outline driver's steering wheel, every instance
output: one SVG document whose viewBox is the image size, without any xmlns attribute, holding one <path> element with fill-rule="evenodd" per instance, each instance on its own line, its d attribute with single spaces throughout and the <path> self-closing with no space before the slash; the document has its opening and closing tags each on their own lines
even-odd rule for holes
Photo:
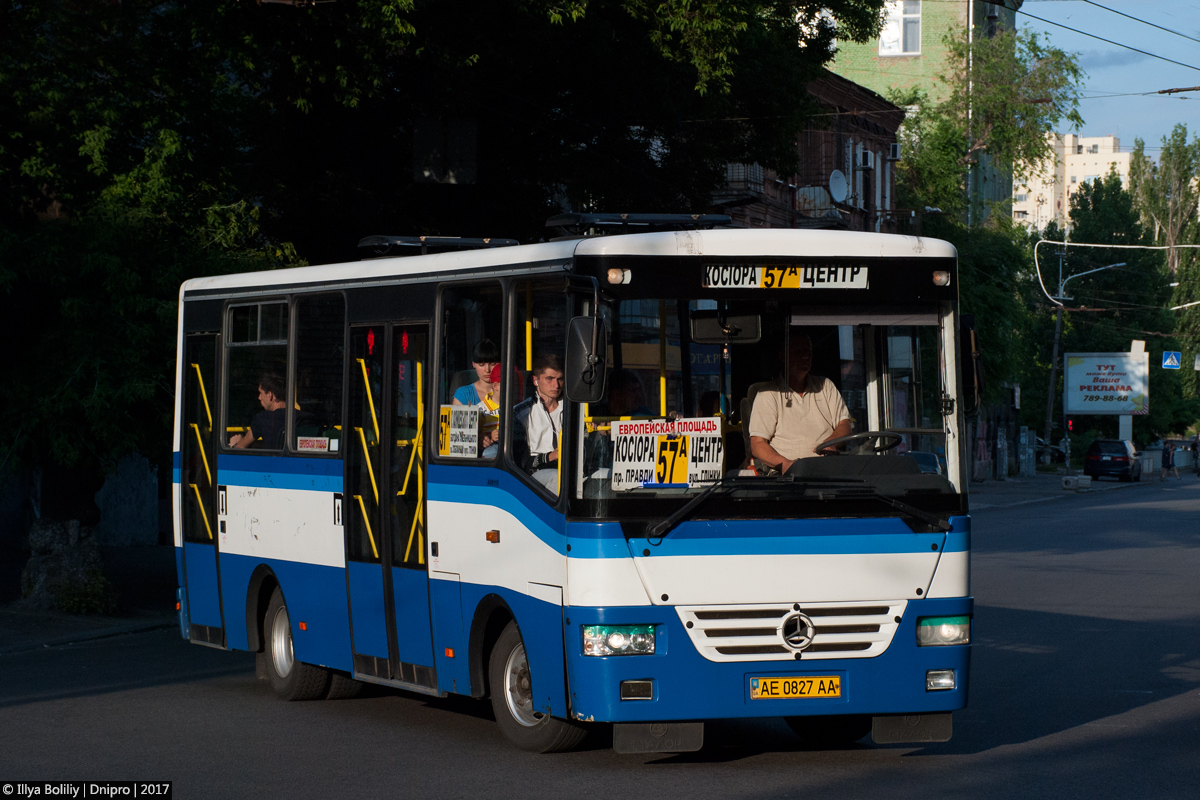
<svg viewBox="0 0 1200 800">
<path fill-rule="evenodd" d="M 882 453 L 896 448 L 903 440 L 903 435 L 889 430 L 881 431 L 868 431 L 828 440 L 822 443 L 817 452 L 823 455 L 833 455 L 864 454 L 864 450 L 870 453 Z M 869 446 L 868 442 L 875 442 Z"/>
</svg>

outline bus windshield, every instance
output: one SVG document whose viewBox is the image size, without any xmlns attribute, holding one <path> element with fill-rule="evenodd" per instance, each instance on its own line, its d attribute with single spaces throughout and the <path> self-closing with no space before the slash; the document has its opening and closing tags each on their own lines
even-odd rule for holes
<svg viewBox="0 0 1200 800">
<path fill-rule="evenodd" d="M 576 498 L 598 500 L 689 498 L 725 478 L 763 479 L 736 482 L 753 490 L 816 498 L 813 486 L 821 484 L 820 498 L 846 497 L 841 488 L 899 499 L 960 494 L 962 484 L 955 417 L 954 318 L 949 303 L 899 308 L 813 308 L 781 303 L 755 304 L 704 299 L 622 299 L 600 307 L 609 333 L 607 391 L 601 402 L 588 405 L 580 420 Z M 755 439 L 767 442 L 769 450 L 756 449 Z M 835 448 L 823 445 L 827 439 L 841 440 Z M 784 360 L 793 365 L 784 381 Z"/>
</svg>

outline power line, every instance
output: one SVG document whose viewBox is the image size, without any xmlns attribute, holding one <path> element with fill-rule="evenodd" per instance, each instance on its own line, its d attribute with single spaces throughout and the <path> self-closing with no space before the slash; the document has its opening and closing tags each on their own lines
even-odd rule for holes
<svg viewBox="0 0 1200 800">
<path fill-rule="evenodd" d="M 1138 18 L 1089 0 L 1080 0 L 1088 4 L 1127 18 L 1181 37 L 1200 44 L 1200 40 L 1187 35 L 1156 24 L 1143 19 Z"/>
<path fill-rule="evenodd" d="M 1093 34 L 1088 33 L 1059 23 L 1050 21 L 1033 15 L 1021 9 L 1020 13 L 1031 19 L 1050 25 L 1062 28 L 1075 33 L 1105 42 L 1109 44 L 1131 50 L 1147 56 L 1194 70 L 1200 71 L 1200 67 L 1194 66 L 1124 44 Z"/>
</svg>

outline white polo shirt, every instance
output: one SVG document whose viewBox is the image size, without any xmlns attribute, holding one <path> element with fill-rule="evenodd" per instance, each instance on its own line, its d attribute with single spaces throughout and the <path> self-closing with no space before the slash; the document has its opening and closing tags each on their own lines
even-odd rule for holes
<svg viewBox="0 0 1200 800">
<path fill-rule="evenodd" d="M 764 438 L 778 454 L 789 460 L 816 457 L 815 447 L 830 437 L 837 425 L 850 418 L 846 405 L 832 381 L 820 376 L 808 374 L 803 392 L 787 391 L 782 381 L 759 392 L 755 397 L 749 421 L 749 436 Z"/>
</svg>

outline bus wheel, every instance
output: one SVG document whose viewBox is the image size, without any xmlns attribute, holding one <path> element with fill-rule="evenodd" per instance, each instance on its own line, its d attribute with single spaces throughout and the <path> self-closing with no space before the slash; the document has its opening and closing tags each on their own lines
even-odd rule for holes
<svg viewBox="0 0 1200 800">
<path fill-rule="evenodd" d="M 872 730 L 873 718 L 869 715 L 839 715 L 837 716 L 808 716 L 786 717 L 785 721 L 791 729 L 802 741 L 805 747 L 811 749 L 828 749 L 844 747 L 853 744 L 867 735 Z"/>
<path fill-rule="evenodd" d="M 536 710 L 532 692 L 531 674 L 524 645 L 515 622 L 510 622 L 501 634 L 491 653 L 489 663 L 489 680 L 491 700 L 497 722 L 505 736 L 519 748 L 538 753 L 560 752 L 572 749 L 582 741 L 587 731 L 583 727 L 573 722 L 556 718 Z"/>
<path fill-rule="evenodd" d="M 294 657 L 292 634 L 289 615 L 280 589 L 276 587 L 269 602 L 264 626 L 265 630 L 267 673 L 273 689 L 280 698 L 287 700 L 310 700 L 324 697 L 328 688 L 330 677 L 325 669 L 298 661 Z"/>
</svg>

